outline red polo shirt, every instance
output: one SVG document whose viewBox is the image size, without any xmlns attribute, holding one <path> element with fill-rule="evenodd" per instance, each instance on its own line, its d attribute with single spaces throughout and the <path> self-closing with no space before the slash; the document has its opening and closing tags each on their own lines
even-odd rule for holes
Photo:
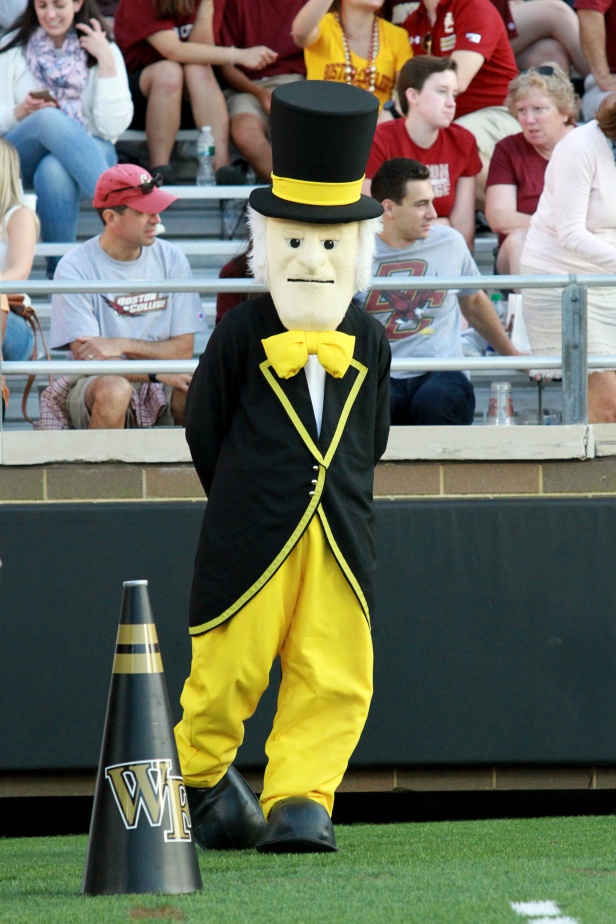
<svg viewBox="0 0 616 924">
<path fill-rule="evenodd" d="M 605 19 L 606 39 L 606 52 L 608 63 L 611 73 L 616 73 L 616 3 L 612 0 L 576 0 L 574 7 L 575 10 L 590 10 L 599 12 L 603 14 Z"/>
<path fill-rule="evenodd" d="M 433 55 L 445 57 L 456 51 L 474 51 L 482 55 L 485 61 L 465 92 L 457 97 L 456 117 L 459 117 L 486 107 L 502 105 L 506 97 L 510 81 L 517 76 L 518 71 L 503 20 L 489 0 L 442 0 L 436 10 L 436 21 L 433 28 L 424 5 L 421 1 L 418 9 L 409 15 L 403 26 L 409 34 L 411 47 L 415 55 L 427 53 L 429 44 Z"/>
</svg>

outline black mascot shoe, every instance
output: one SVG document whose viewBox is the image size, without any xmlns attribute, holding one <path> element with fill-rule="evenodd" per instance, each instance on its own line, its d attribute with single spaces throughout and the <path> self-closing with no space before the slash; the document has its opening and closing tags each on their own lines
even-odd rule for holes
<svg viewBox="0 0 616 924">
<path fill-rule="evenodd" d="M 265 834 L 256 846 L 258 851 L 264 853 L 288 853 L 337 852 L 334 830 L 329 814 L 321 804 L 305 797 L 291 797 L 275 803 L 270 813 Z"/>
<path fill-rule="evenodd" d="M 186 789 L 194 839 L 200 847 L 206 850 L 246 849 L 254 847 L 263 836 L 266 829 L 265 819 L 257 798 L 247 783 L 234 767 L 230 766 L 225 775 L 214 787 L 203 789 L 186 786 Z"/>
</svg>

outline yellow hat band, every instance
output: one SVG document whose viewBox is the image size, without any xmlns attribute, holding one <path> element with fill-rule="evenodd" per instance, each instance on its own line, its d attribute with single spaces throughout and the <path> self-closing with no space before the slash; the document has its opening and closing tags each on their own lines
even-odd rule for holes
<svg viewBox="0 0 616 924">
<path fill-rule="evenodd" d="M 273 186 L 272 191 L 278 197 L 294 203 L 321 206 L 328 206 L 349 205 L 359 200 L 364 176 L 355 181 L 343 183 L 332 183 L 301 180 L 276 176 L 272 173 Z"/>
</svg>

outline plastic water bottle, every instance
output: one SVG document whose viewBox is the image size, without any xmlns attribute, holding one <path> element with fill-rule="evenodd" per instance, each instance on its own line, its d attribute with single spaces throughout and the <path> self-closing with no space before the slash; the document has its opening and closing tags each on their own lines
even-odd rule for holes
<svg viewBox="0 0 616 924">
<path fill-rule="evenodd" d="M 199 165 L 196 180 L 196 186 L 216 185 L 216 181 L 213 164 L 215 151 L 215 140 L 210 126 L 203 126 L 197 141 L 197 155 L 199 159 Z"/>
<path fill-rule="evenodd" d="M 222 235 L 224 239 L 232 239 L 236 236 L 246 236 L 242 233 L 242 219 L 244 215 L 246 203 L 246 199 L 230 199 L 225 202 L 222 211 Z"/>
<path fill-rule="evenodd" d="M 506 325 L 507 311 L 507 303 L 504 303 L 501 292 L 497 292 L 491 295 L 491 301 L 496 313 L 504 329 Z M 494 349 L 490 344 L 486 344 L 486 353 L 495 353 Z"/>
</svg>

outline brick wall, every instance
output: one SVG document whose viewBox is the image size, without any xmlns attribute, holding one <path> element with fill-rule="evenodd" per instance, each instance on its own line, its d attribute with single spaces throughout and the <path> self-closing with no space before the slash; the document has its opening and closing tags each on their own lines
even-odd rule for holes
<svg viewBox="0 0 616 924">
<path fill-rule="evenodd" d="M 616 494 L 616 457 L 604 457 L 582 461 L 514 462 L 404 462 L 380 463 L 375 474 L 375 496 L 380 498 L 395 497 L 414 498 L 524 496 L 584 496 Z M 85 464 L 81 463 L 62 463 L 43 466 L 0 466 L 0 502 L 50 502 L 59 501 L 204 499 L 203 491 L 192 466 L 186 463 L 153 465 L 118 463 Z"/>
</svg>

